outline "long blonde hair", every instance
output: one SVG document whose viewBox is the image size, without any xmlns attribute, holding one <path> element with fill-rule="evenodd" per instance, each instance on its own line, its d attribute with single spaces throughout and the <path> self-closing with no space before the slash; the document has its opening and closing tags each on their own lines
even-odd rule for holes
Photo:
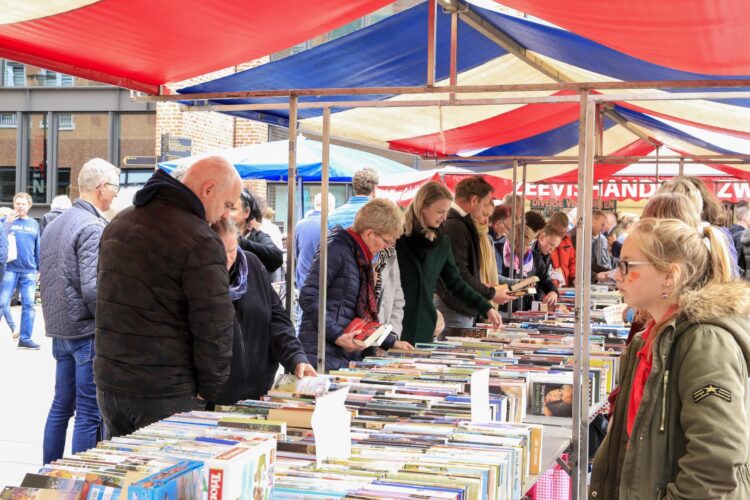
<svg viewBox="0 0 750 500">
<path fill-rule="evenodd" d="M 665 219 L 669 218 L 681 220 L 689 226 L 699 229 L 701 225 L 700 213 L 696 209 L 696 207 L 687 196 L 677 192 L 664 192 L 659 193 L 649 200 L 643 211 L 642 217 L 649 218 Z"/>
<path fill-rule="evenodd" d="M 679 265 L 681 269 L 679 280 L 675 285 L 672 297 L 678 304 L 682 295 L 699 290 L 710 284 L 727 283 L 733 280 L 731 261 L 731 257 L 722 241 L 723 235 L 717 227 L 709 226 L 697 229 L 677 219 L 666 219 L 644 218 L 639 221 L 632 234 L 637 236 L 638 246 L 652 265 L 661 272 L 668 272 L 673 264 Z"/>
<path fill-rule="evenodd" d="M 689 198 L 700 215 L 702 221 L 706 221 L 713 225 L 722 227 L 726 225 L 726 212 L 721 204 L 700 179 L 684 176 L 674 178 L 662 185 L 659 191 L 661 193 L 667 192 L 678 193 L 685 195 Z"/>
<path fill-rule="evenodd" d="M 416 230 L 420 230 L 424 233 L 426 238 L 432 241 L 437 237 L 437 233 L 432 229 L 427 227 L 423 220 L 422 211 L 434 203 L 445 199 L 453 201 L 453 197 L 449 190 L 441 184 L 435 181 L 431 181 L 424 184 L 418 191 L 414 199 L 407 209 L 405 214 L 404 231 L 405 235 L 409 236 Z"/>
</svg>

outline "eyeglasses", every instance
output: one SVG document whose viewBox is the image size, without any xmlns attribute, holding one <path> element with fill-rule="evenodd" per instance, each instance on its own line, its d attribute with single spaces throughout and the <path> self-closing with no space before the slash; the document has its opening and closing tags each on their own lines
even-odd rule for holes
<svg viewBox="0 0 750 500">
<path fill-rule="evenodd" d="M 97 187 L 106 186 L 104 185 L 112 187 L 117 194 L 120 191 L 121 187 L 120 185 L 111 183 L 104 183 L 102 184 Z"/>
<path fill-rule="evenodd" d="M 622 260 L 617 263 L 617 268 L 621 274 L 621 275 L 626 276 L 630 272 L 630 267 L 634 267 L 647 265 L 651 265 L 651 262 L 639 261 L 626 261 Z"/>
<path fill-rule="evenodd" d="M 381 235 L 376 233 L 375 233 L 386 245 L 388 247 L 392 247 L 395 242 L 395 241 L 387 239 Z"/>
</svg>

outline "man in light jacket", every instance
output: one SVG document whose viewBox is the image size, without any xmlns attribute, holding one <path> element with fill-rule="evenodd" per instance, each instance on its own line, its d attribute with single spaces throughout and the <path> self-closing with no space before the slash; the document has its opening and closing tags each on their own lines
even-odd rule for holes
<svg viewBox="0 0 750 500">
<path fill-rule="evenodd" d="M 98 256 L 100 239 L 107 222 L 103 215 L 110 207 L 119 190 L 119 169 L 102 159 L 96 158 L 87 162 L 80 171 L 78 182 L 81 195 L 69 209 L 63 212 L 49 224 L 42 238 L 40 267 L 42 304 L 47 336 L 52 337 L 53 353 L 57 365 L 54 397 L 45 426 L 43 448 L 43 463 L 47 464 L 63 457 L 68 422 L 75 414 L 75 423 L 71 452 L 76 453 L 95 447 L 100 434 L 101 417 L 97 405 L 93 373 L 94 343 Z"/>
</svg>

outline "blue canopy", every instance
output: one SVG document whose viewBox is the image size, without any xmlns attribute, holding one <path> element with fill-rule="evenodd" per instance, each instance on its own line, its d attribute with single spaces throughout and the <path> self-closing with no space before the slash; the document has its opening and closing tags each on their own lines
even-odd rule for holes
<svg viewBox="0 0 750 500">
<path fill-rule="evenodd" d="M 159 163 L 159 167 L 168 172 L 182 165 L 189 165 L 206 156 L 218 155 L 223 157 L 233 164 L 243 179 L 260 179 L 272 181 L 288 181 L 288 163 L 289 147 L 288 140 L 283 140 L 223 150 L 206 154 Z M 330 149 L 329 181 L 334 182 L 349 182 L 356 171 L 366 167 L 374 168 L 381 175 L 401 174 L 413 172 L 414 170 L 397 162 L 369 153 L 331 144 Z M 297 176 L 304 181 L 320 181 L 322 169 L 322 143 L 299 136 L 297 143 Z"/>
</svg>

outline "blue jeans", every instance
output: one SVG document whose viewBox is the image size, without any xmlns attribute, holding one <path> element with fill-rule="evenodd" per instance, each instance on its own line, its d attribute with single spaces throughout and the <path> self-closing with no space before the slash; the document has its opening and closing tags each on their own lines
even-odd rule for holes
<svg viewBox="0 0 750 500">
<path fill-rule="evenodd" d="M 95 447 L 100 436 L 101 420 L 96 398 L 96 389 L 93 376 L 93 361 L 95 354 L 94 336 L 82 339 L 69 339 L 53 338 L 53 355 L 56 361 L 56 370 L 55 393 L 45 426 L 43 446 L 44 465 L 63 457 L 66 435 L 69 421 L 75 414 L 75 422 L 72 443 L 72 453 L 78 453 Z"/>
<path fill-rule="evenodd" d="M 433 301 L 436 308 L 443 316 L 445 324 L 445 328 L 470 328 L 475 325 L 476 317 L 474 316 L 465 314 L 454 310 L 447 306 L 441 298 L 436 293 L 433 297 Z"/>
<path fill-rule="evenodd" d="M 30 340 L 32 335 L 35 314 L 36 272 L 17 272 L 6 270 L 3 278 L 2 289 L 0 292 L 0 304 L 4 307 L 8 306 L 11 298 L 16 287 L 18 286 L 21 300 L 22 310 L 20 332 L 20 340 Z"/>
</svg>

